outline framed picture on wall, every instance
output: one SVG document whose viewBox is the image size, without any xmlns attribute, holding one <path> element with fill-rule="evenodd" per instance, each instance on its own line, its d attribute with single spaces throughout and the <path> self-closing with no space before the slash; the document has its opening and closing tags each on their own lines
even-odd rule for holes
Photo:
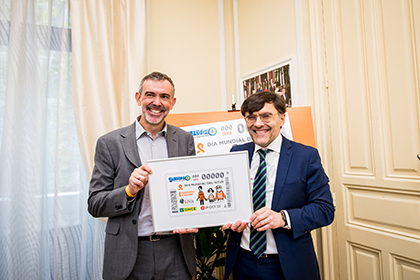
<svg viewBox="0 0 420 280">
<path fill-rule="evenodd" d="M 242 87 L 243 99 L 244 100 L 250 96 L 250 95 L 260 91 L 271 91 L 280 94 L 284 97 L 287 107 L 292 107 L 293 103 L 292 84 L 292 71 L 291 67 L 292 63 L 292 58 L 286 60 L 269 67 L 260 70 L 252 73 L 241 78 Z"/>
</svg>

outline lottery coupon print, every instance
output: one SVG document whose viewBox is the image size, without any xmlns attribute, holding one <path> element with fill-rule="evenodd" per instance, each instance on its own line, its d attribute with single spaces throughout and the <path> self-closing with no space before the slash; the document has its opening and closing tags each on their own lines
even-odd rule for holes
<svg viewBox="0 0 420 280">
<path fill-rule="evenodd" d="M 214 155 L 192 156 L 177 157 L 162 159 L 148 160 L 147 163 L 153 172 L 149 176 L 149 190 L 154 232 L 168 231 L 177 229 L 211 227 L 224 225 L 229 222 L 233 223 L 239 220 L 248 222 L 252 214 L 252 207 L 249 174 L 249 159 L 247 150 Z"/>
<path fill-rule="evenodd" d="M 190 175 L 170 174 L 167 178 L 170 200 L 170 213 L 172 216 L 177 215 L 184 215 L 202 213 L 208 213 L 218 211 L 227 211 L 233 209 L 233 191 L 231 187 L 232 177 L 232 169 L 219 169 L 217 170 L 198 172 Z"/>
</svg>

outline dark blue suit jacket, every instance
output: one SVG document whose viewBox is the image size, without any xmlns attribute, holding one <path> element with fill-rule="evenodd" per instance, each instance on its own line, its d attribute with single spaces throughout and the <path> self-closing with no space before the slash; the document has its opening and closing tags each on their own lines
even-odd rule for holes
<svg viewBox="0 0 420 280">
<path fill-rule="evenodd" d="M 287 210 L 291 220 L 292 230 L 282 228 L 274 229 L 273 233 L 276 243 L 280 263 L 284 273 L 285 279 L 307 280 L 319 279 L 319 270 L 310 231 L 314 229 L 329 225 L 333 220 L 335 211 L 329 186 L 329 180 L 323 169 L 318 151 L 314 148 L 291 141 L 283 136 L 271 209 L 277 212 L 281 210 Z M 233 268 L 238 252 L 242 233 L 230 231 L 227 247 L 227 259 L 224 279 L 228 278 Z M 252 142 L 233 147 L 231 151 L 248 150 L 250 163 L 256 145 Z"/>
</svg>

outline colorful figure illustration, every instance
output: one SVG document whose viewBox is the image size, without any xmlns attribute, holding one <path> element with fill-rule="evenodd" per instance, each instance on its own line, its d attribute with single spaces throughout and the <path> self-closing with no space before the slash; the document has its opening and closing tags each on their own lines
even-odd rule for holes
<svg viewBox="0 0 420 280">
<path fill-rule="evenodd" d="M 198 196 L 196 200 L 196 201 L 199 200 L 200 200 L 200 205 L 204 205 L 204 200 L 207 200 L 204 195 L 204 192 L 202 190 L 202 186 L 199 186 L 198 189 L 199 191 Z"/>
<path fill-rule="evenodd" d="M 224 199 L 225 197 L 226 199 L 226 196 L 222 190 L 222 187 L 219 185 L 217 185 L 216 188 L 216 199 L 219 201 Z"/>
<path fill-rule="evenodd" d="M 211 187 L 210 189 L 209 187 L 208 192 L 209 193 L 208 198 L 209 202 L 214 202 L 215 200 L 214 191 Z"/>
</svg>

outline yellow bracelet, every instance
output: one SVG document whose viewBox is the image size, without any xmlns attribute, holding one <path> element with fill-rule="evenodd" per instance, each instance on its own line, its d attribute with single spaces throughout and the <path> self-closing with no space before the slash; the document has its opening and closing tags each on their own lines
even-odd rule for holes
<svg viewBox="0 0 420 280">
<path fill-rule="evenodd" d="M 127 195 L 127 196 L 131 197 L 135 197 L 137 194 L 137 193 L 133 195 L 128 191 L 128 184 L 125 189 L 125 191 Z"/>
</svg>

